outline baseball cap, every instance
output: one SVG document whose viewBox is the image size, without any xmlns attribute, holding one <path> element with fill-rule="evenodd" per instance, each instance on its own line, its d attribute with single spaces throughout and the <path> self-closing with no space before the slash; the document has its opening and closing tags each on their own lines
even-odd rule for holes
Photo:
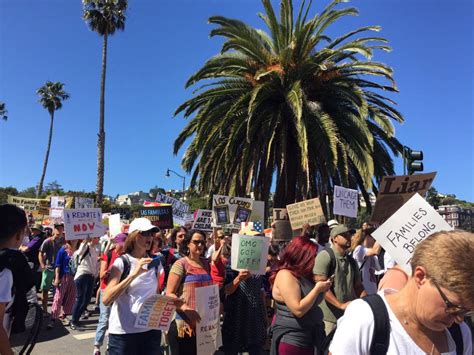
<svg viewBox="0 0 474 355">
<path fill-rule="evenodd" d="M 35 224 L 29 228 L 32 230 L 34 229 L 36 230 L 43 231 L 43 229 L 42 225 L 38 224 Z"/>
<path fill-rule="evenodd" d="M 338 225 L 339 225 L 339 222 L 337 220 L 333 219 L 329 221 L 328 222 L 327 224 L 331 230 L 333 228 Z"/>
<path fill-rule="evenodd" d="M 356 232 L 355 229 L 350 229 L 346 226 L 343 224 L 338 224 L 331 229 L 330 236 L 332 238 L 336 237 L 337 235 L 341 235 L 347 232 L 354 233 Z"/>
<path fill-rule="evenodd" d="M 160 230 L 158 227 L 153 225 L 150 220 L 149 220 L 145 218 L 136 218 L 131 222 L 128 231 L 129 235 L 130 234 L 135 231 L 142 231 L 140 232 L 149 231 L 155 228 L 158 232 Z"/>
<path fill-rule="evenodd" d="M 124 244 L 127 237 L 127 234 L 125 233 L 120 233 L 115 236 L 114 241 L 117 244 L 122 245 Z"/>
</svg>

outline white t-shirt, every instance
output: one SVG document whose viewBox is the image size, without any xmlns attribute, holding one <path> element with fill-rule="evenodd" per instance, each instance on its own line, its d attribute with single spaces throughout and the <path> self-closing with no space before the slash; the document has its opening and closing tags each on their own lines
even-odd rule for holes
<svg viewBox="0 0 474 355">
<path fill-rule="evenodd" d="M 78 266 L 77 271 L 74 277 L 75 281 L 79 276 L 86 274 L 90 274 L 97 278 L 99 271 L 99 266 L 98 253 L 97 248 L 87 243 L 82 243 L 79 248 L 75 253 L 79 258 L 80 261 L 85 252 L 86 253 L 87 246 L 89 247 L 89 251 Z"/>
<path fill-rule="evenodd" d="M 3 326 L 6 331 L 7 335 L 9 336 L 11 328 L 12 319 L 11 318 L 11 308 L 14 299 L 12 295 L 13 280 L 13 276 L 10 270 L 5 268 L 0 273 L 0 303 L 6 303 L 5 312 L 3 320 Z"/>
<path fill-rule="evenodd" d="M 369 305 L 364 301 L 359 299 L 352 302 L 347 308 L 343 316 L 338 320 L 337 329 L 329 349 L 333 355 L 344 355 L 348 354 L 355 355 L 369 354 L 374 330 L 374 320 L 373 313 Z M 388 310 L 390 325 L 390 337 L 387 355 L 425 355 L 425 352 L 413 341 L 391 309 L 384 295 L 397 292 L 388 288 L 379 292 L 383 299 Z M 471 334 L 468 326 L 465 323 L 461 323 L 461 330 L 463 338 L 465 355 L 472 355 L 472 345 Z M 456 355 L 455 343 L 448 330 L 446 330 L 449 352 L 442 354 L 449 355 Z"/>
<path fill-rule="evenodd" d="M 206 258 L 209 258 L 213 256 L 211 255 L 215 252 L 216 248 L 215 250 L 215 244 L 213 244 L 207 249 L 206 254 Z"/>
<path fill-rule="evenodd" d="M 362 245 L 358 245 L 354 250 L 352 257 L 357 261 L 359 268 L 363 265 L 361 270 L 362 282 L 365 290 L 369 295 L 377 293 L 377 288 L 376 271 L 380 270 L 380 266 L 377 257 L 371 256 L 366 257 L 366 255 L 368 248 Z M 365 257 L 367 259 L 364 263 Z"/>
<path fill-rule="evenodd" d="M 147 331 L 151 329 L 134 328 L 135 323 L 138 312 L 145 300 L 156 293 L 158 288 L 158 280 L 155 268 L 151 270 L 143 273 L 134 280 L 123 294 L 116 299 L 112 306 L 109 321 L 109 334 L 123 334 L 138 333 Z M 138 260 L 126 253 L 126 256 L 130 261 L 130 273 L 136 268 Z M 123 262 L 121 258 L 117 258 L 112 266 L 123 272 L 124 266 Z"/>
</svg>

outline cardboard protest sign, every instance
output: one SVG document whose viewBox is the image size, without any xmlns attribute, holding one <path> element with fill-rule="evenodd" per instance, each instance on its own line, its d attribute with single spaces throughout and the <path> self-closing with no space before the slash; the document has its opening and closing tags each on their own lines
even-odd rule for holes
<svg viewBox="0 0 474 355">
<path fill-rule="evenodd" d="M 122 224 L 120 218 L 120 214 L 111 214 L 108 219 L 108 223 L 110 236 L 114 237 L 122 232 Z"/>
<path fill-rule="evenodd" d="M 139 217 L 143 217 L 149 219 L 153 224 L 161 229 L 166 229 L 173 228 L 173 224 L 172 207 L 171 205 L 161 205 L 163 206 L 151 207 L 144 207 L 139 210 Z"/>
<path fill-rule="evenodd" d="M 38 214 L 43 215 L 49 215 L 49 199 L 43 199 L 27 198 L 9 195 L 8 194 L 7 200 L 9 204 L 13 204 L 24 209 L 26 211 L 30 212 L 34 211 L 38 211 Z"/>
<path fill-rule="evenodd" d="M 282 241 L 290 241 L 294 236 L 299 233 L 294 234 L 291 225 L 289 218 L 287 208 L 273 208 L 273 221 L 272 225 L 273 227 L 272 236 L 272 240 L 279 242 Z"/>
<path fill-rule="evenodd" d="M 265 270 L 267 263 L 268 250 L 270 243 L 270 239 L 263 236 L 250 236 L 248 235 L 232 234 L 231 261 L 231 267 L 235 270 L 248 270 L 253 274 L 261 275 L 265 274 Z"/>
<path fill-rule="evenodd" d="M 192 229 L 195 229 L 207 232 L 211 232 L 212 230 L 212 210 L 199 209 L 197 212 L 193 222 Z"/>
<path fill-rule="evenodd" d="M 144 303 L 140 306 L 135 323 L 135 327 L 140 329 L 147 328 L 155 329 L 164 331 L 168 330 L 173 319 L 176 309 L 173 298 L 156 294 L 155 294 L 145 300 Z"/>
<path fill-rule="evenodd" d="M 102 236 L 106 232 L 106 228 L 102 223 L 102 213 L 100 208 L 93 208 L 89 209 L 64 209 L 64 226 L 65 236 L 67 240 L 86 239 L 84 238 L 98 237 Z"/>
<path fill-rule="evenodd" d="M 94 199 L 90 198 L 79 197 L 75 197 L 75 208 L 77 209 L 90 208 L 94 208 Z"/>
<path fill-rule="evenodd" d="M 346 217 L 356 218 L 358 209 L 358 190 L 355 190 L 339 186 L 335 186 L 334 190 L 333 203 L 333 212 L 335 215 L 348 216 Z"/>
<path fill-rule="evenodd" d="M 189 209 L 189 205 L 174 198 L 161 193 L 157 193 L 156 200 L 158 202 L 169 204 L 172 206 L 173 216 L 173 222 L 181 225 L 184 225 L 188 219 L 187 213 Z"/>
<path fill-rule="evenodd" d="M 202 320 L 196 325 L 196 337 L 197 355 L 207 355 L 214 354 L 219 349 L 222 344 L 222 340 L 220 326 L 220 302 L 218 285 L 210 285 L 212 286 L 199 287 L 195 289 L 195 308 Z"/>
<path fill-rule="evenodd" d="M 415 193 L 408 201 L 376 230 L 372 235 L 382 246 L 393 259 L 410 274 L 411 272 L 410 260 L 417 245 L 430 235 L 438 231 L 446 230 L 452 230 L 452 227 L 435 211 L 433 207 L 426 202 L 419 194 Z"/>
<path fill-rule="evenodd" d="M 325 222 L 325 218 L 324 213 L 321 206 L 319 198 L 312 199 L 296 203 L 289 205 L 287 205 L 287 209 L 292 229 L 294 230 L 301 229 L 306 223 L 312 226 Z"/>
<path fill-rule="evenodd" d="M 63 211 L 65 207 L 66 197 L 64 196 L 51 196 L 50 205 L 51 207 L 50 212 L 50 216 L 54 218 L 62 218 L 63 216 Z"/>
<path fill-rule="evenodd" d="M 235 197 L 220 195 L 214 195 L 212 208 L 213 214 L 213 220 L 214 226 L 224 226 L 236 230 L 240 229 L 241 222 L 260 221 L 264 220 L 264 201 L 256 201 L 249 198 Z"/>
<path fill-rule="evenodd" d="M 436 175 L 436 172 L 431 173 L 399 176 L 386 176 L 382 178 L 373 212 L 370 221 L 373 224 L 379 225 L 383 223 L 401 207 L 406 202 L 416 193 L 419 193 L 422 197 L 428 191 Z"/>
</svg>

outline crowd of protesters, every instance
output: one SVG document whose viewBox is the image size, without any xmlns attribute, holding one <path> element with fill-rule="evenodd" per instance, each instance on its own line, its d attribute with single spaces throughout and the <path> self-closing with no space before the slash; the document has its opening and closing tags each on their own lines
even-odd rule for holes
<svg viewBox="0 0 474 355">
<path fill-rule="evenodd" d="M 80 321 L 89 317 L 88 307 L 94 294 L 100 314 L 92 354 L 158 354 L 187 355 L 197 354 L 196 326 L 202 318 L 195 308 L 195 289 L 216 283 L 220 289 L 223 353 L 256 355 L 266 353 L 285 355 L 333 353 L 339 354 L 472 354 L 472 336 L 464 319 L 472 315 L 474 304 L 474 234 L 460 231 L 434 233 L 418 245 L 411 261 L 412 273 L 408 274 L 390 261 L 390 257 L 372 237 L 374 229 L 366 223 L 357 231 L 333 220 L 312 228 L 306 225 L 298 236 L 285 243 L 274 243 L 269 247 L 266 274 L 257 276 L 246 270 L 235 271 L 231 267 L 231 234 L 216 228 L 210 235 L 198 230 L 188 230 L 183 227 L 162 231 L 145 218 L 134 218 L 127 230 L 117 235 L 74 241 L 65 239 L 63 224 L 58 224 L 51 228 L 28 224 L 24 211 L 12 205 L 0 205 L 0 322 L 0 354 L 12 354 L 8 339 L 11 332 L 21 331 L 27 302 L 25 294 L 30 290 L 36 290 L 49 329 L 59 326 L 59 321 L 77 331 L 85 330 Z M 175 298 L 176 316 L 167 332 L 136 327 L 135 321 L 139 308 L 147 298 L 155 294 L 163 294 Z M 378 328 L 385 330 L 386 337 L 380 342 Z M 48 300 L 52 297 L 52 307 L 48 310 Z M 103 345 L 108 330 L 108 344 Z M 261 235 L 253 230 L 251 235 Z"/>
</svg>

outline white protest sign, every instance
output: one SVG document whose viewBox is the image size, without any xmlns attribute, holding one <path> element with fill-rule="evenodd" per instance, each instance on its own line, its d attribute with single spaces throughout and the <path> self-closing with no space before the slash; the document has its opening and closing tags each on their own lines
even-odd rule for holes
<svg viewBox="0 0 474 355">
<path fill-rule="evenodd" d="M 260 221 L 264 221 L 264 210 L 265 206 L 263 201 L 256 201 L 250 198 L 236 197 L 220 195 L 213 195 L 213 202 L 212 206 L 213 216 L 213 226 L 224 226 L 238 230 L 240 229 L 241 222 Z"/>
<path fill-rule="evenodd" d="M 270 243 L 270 239 L 264 236 L 254 236 L 234 234 L 232 235 L 231 258 L 231 268 L 235 270 L 248 270 L 253 274 L 260 275 L 264 275 L 267 263 L 268 250 Z"/>
<path fill-rule="evenodd" d="M 287 204 L 287 209 L 292 229 L 294 230 L 301 229 L 305 223 L 311 226 L 317 225 L 325 222 L 325 218 L 324 213 L 321 206 L 319 198 L 315 198 L 308 200 L 288 205 Z"/>
<path fill-rule="evenodd" d="M 335 215 L 340 215 L 355 218 L 357 217 L 358 205 L 358 190 L 355 190 L 339 186 L 335 186 L 333 200 L 333 211 Z"/>
<path fill-rule="evenodd" d="M 79 197 L 75 197 L 75 208 L 78 209 L 90 208 L 94 208 L 94 199 L 90 198 Z"/>
<path fill-rule="evenodd" d="M 69 240 L 83 239 L 93 237 L 100 237 L 106 232 L 107 228 L 102 223 L 102 213 L 100 208 L 91 208 L 89 209 L 64 209 L 64 228 L 66 239 Z"/>
<path fill-rule="evenodd" d="M 196 216 L 193 222 L 192 229 L 200 230 L 202 231 L 211 232 L 212 230 L 212 210 L 199 209 L 196 214 Z"/>
<path fill-rule="evenodd" d="M 156 197 L 156 202 L 164 203 L 172 205 L 173 217 L 173 222 L 177 224 L 184 225 L 189 218 L 187 213 L 189 209 L 189 205 L 174 198 L 161 193 L 158 193 Z"/>
<path fill-rule="evenodd" d="M 173 298 L 156 294 L 146 299 L 140 308 L 136 318 L 135 325 L 136 328 L 145 329 L 155 329 L 164 331 L 168 330 L 173 319 L 176 309 Z"/>
<path fill-rule="evenodd" d="M 114 237 L 122 232 L 122 226 L 120 218 L 120 214 L 111 214 L 108 219 L 109 219 L 109 232 L 111 237 Z"/>
<path fill-rule="evenodd" d="M 214 354 L 222 344 L 222 340 L 220 328 L 220 307 L 219 290 L 218 285 L 210 285 L 212 286 L 199 287 L 195 289 L 195 308 L 202 320 L 196 325 L 196 337 L 197 355 L 207 355 Z"/>
<path fill-rule="evenodd" d="M 65 204 L 66 200 L 65 196 L 51 196 L 50 205 L 51 209 L 50 210 L 50 216 L 54 218 L 62 218 L 63 216 L 63 211 L 65 207 Z"/>
<path fill-rule="evenodd" d="M 411 270 L 410 262 L 416 246 L 430 235 L 441 230 L 447 231 L 453 229 L 434 209 L 417 193 L 412 197 L 384 223 L 371 234 L 382 246 L 393 259 L 410 274 Z"/>
</svg>

